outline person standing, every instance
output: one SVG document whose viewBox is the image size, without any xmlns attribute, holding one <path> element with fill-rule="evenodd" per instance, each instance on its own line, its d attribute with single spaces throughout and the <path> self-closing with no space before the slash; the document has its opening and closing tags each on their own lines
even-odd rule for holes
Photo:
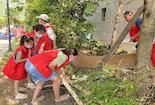
<svg viewBox="0 0 155 105">
<path fill-rule="evenodd" d="M 37 25 L 32 29 L 34 29 L 33 32 L 32 31 L 29 35 L 32 37 L 34 37 L 34 48 L 33 55 L 35 55 L 45 52 L 43 51 L 51 50 L 52 47 L 53 49 L 53 45 L 48 37 L 46 33 L 45 27 L 43 25 L 39 24 Z"/>
<path fill-rule="evenodd" d="M 31 50 L 31 49 L 33 46 L 33 40 L 35 40 L 31 37 L 25 36 L 25 35 L 21 37 L 20 46 L 18 47 L 14 53 L 10 58 L 8 62 L 4 67 L 2 71 L 8 78 L 15 81 L 14 85 L 15 93 L 15 99 L 24 99 L 28 96 L 25 94 L 23 94 L 19 92 L 19 82 L 22 80 L 26 79 L 27 75 L 27 71 L 26 73 L 24 66 L 26 61 L 26 59 L 32 55 Z M 28 81 L 28 86 L 30 87 L 29 85 L 31 85 L 31 81 L 29 79 Z"/>
<path fill-rule="evenodd" d="M 130 29 L 129 33 L 130 35 L 130 41 L 133 42 L 139 42 L 139 34 L 142 22 L 142 19 L 140 18 L 138 18 L 135 23 L 134 23 Z M 134 15 L 133 16 L 133 12 L 129 11 L 127 11 L 124 13 L 124 17 L 127 22 L 130 22 L 132 19 Z"/>
<path fill-rule="evenodd" d="M 56 41 L 56 35 L 52 28 L 52 24 L 51 26 L 49 18 L 47 14 L 42 14 L 39 16 L 36 17 L 39 19 L 39 24 L 41 24 L 45 27 L 46 31 L 47 34 L 49 39 L 50 39 L 52 44 L 53 44 L 53 48 L 56 49 L 57 48 Z"/>
</svg>

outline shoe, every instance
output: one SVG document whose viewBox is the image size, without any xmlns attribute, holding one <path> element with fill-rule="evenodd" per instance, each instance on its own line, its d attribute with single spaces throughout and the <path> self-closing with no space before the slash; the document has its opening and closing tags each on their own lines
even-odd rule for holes
<svg viewBox="0 0 155 105">
<path fill-rule="evenodd" d="M 74 75 L 72 75 L 70 79 L 72 80 L 76 80 L 78 78 Z"/>
<path fill-rule="evenodd" d="M 23 87 L 19 87 L 19 91 L 22 92 L 23 92 L 27 89 Z"/>
<path fill-rule="evenodd" d="M 39 105 L 37 104 L 45 99 L 45 96 L 43 95 L 39 97 L 35 102 L 31 101 L 31 104 L 34 105 Z"/>
<path fill-rule="evenodd" d="M 26 99 L 27 97 L 27 95 L 25 94 L 20 93 L 16 95 L 15 94 L 15 99 L 18 100 Z"/>
<path fill-rule="evenodd" d="M 67 95 L 63 95 L 58 98 L 60 99 L 55 99 L 56 104 L 57 103 L 63 101 L 68 100 L 70 96 L 69 94 L 65 94 Z"/>
<path fill-rule="evenodd" d="M 35 89 L 35 85 L 32 83 L 27 83 L 27 88 L 34 89 Z"/>
</svg>

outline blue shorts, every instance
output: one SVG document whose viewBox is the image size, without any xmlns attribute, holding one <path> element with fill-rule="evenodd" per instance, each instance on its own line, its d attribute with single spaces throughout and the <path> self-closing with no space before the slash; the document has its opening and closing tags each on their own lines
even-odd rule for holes
<svg viewBox="0 0 155 105">
<path fill-rule="evenodd" d="M 51 80 L 57 76 L 57 73 L 55 72 L 53 72 L 49 78 L 44 77 L 36 68 L 30 61 L 26 61 L 25 66 L 26 71 L 30 74 L 31 77 L 33 82 L 35 83 L 39 81 L 40 82 L 45 82 L 49 80 Z"/>
</svg>

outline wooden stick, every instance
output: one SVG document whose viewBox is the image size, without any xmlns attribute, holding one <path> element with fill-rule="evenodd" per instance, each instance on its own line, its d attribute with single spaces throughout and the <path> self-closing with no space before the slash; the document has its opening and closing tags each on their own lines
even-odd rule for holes
<svg viewBox="0 0 155 105">
<path fill-rule="evenodd" d="M 135 14 L 133 18 L 127 25 L 117 40 L 106 55 L 103 57 L 102 61 L 106 63 L 110 58 L 112 55 L 116 50 L 124 39 L 128 33 L 133 24 L 136 22 L 137 18 L 139 18 L 141 14 L 142 14 L 144 9 L 144 5 L 142 5 L 137 11 Z"/>
<path fill-rule="evenodd" d="M 60 75 L 60 76 L 62 80 L 62 82 L 63 84 L 73 97 L 75 101 L 76 101 L 78 105 L 84 105 L 80 99 L 78 97 L 74 90 L 73 91 L 71 87 L 62 75 Z"/>
</svg>

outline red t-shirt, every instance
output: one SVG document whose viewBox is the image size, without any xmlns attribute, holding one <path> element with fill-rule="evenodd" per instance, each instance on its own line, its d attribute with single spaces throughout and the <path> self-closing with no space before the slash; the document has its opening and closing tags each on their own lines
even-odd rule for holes
<svg viewBox="0 0 155 105">
<path fill-rule="evenodd" d="M 51 71 L 49 67 L 48 67 L 50 62 L 54 60 L 57 56 L 57 55 L 60 50 L 50 50 L 50 51 L 42 53 L 43 54 L 39 54 L 28 59 L 31 61 L 31 62 L 36 68 L 44 77 L 49 78 L 51 75 L 52 73 L 52 69 Z M 61 68 L 68 64 L 69 64 L 69 57 L 64 63 L 55 69 L 55 71 L 57 71 Z"/>
<path fill-rule="evenodd" d="M 135 24 L 133 24 L 133 26 L 131 28 L 129 33 L 131 38 L 132 37 L 135 36 L 135 38 L 134 38 L 136 42 L 139 42 L 139 35 L 138 35 L 138 32 L 140 31 L 139 27 L 136 25 L 136 23 Z M 135 35 L 136 35 L 136 36 Z"/>
<path fill-rule="evenodd" d="M 50 50 L 53 49 L 53 45 L 45 32 L 42 37 L 38 39 L 36 48 L 34 48 L 34 51 L 35 51 L 35 49 L 36 49 L 36 54 L 35 55 L 38 54 L 39 50 L 42 44 L 45 43 L 45 46 L 44 46 L 43 50 L 46 51 L 46 50 Z M 35 37 L 35 33 L 34 32 L 31 32 L 28 35 L 32 37 Z M 34 46 L 35 47 L 35 46 Z"/>
<path fill-rule="evenodd" d="M 139 42 L 139 37 L 138 33 L 140 32 L 140 28 L 142 23 L 142 19 L 140 18 L 138 18 L 135 23 L 135 25 L 134 23 L 132 27 L 131 28 L 129 34 L 130 32 L 130 37 L 133 37 L 134 35 L 134 40 L 135 42 Z"/>
<path fill-rule="evenodd" d="M 40 38 L 38 39 L 37 48 L 37 52 L 38 52 L 42 44 L 45 42 L 44 51 L 49 50 L 50 50 L 54 47 L 53 46 L 51 42 L 46 33 L 45 33 L 42 38 Z"/>
<path fill-rule="evenodd" d="M 31 33 L 30 31 L 27 35 L 34 38 L 35 36 L 34 37 L 35 34 L 33 30 Z"/>
<path fill-rule="evenodd" d="M 153 67 L 155 67 L 155 42 L 152 47 L 152 53 L 151 58 Z"/>
<path fill-rule="evenodd" d="M 10 58 L 8 62 L 4 67 L 2 71 L 7 77 L 13 80 L 22 80 L 26 78 L 27 74 L 26 70 L 25 72 L 25 66 L 24 68 L 25 62 L 22 62 L 18 63 L 15 61 L 15 57 L 17 53 L 17 52 L 21 52 L 22 54 L 22 59 L 29 57 L 28 56 L 28 49 L 24 46 L 19 46 L 14 53 Z"/>
</svg>

